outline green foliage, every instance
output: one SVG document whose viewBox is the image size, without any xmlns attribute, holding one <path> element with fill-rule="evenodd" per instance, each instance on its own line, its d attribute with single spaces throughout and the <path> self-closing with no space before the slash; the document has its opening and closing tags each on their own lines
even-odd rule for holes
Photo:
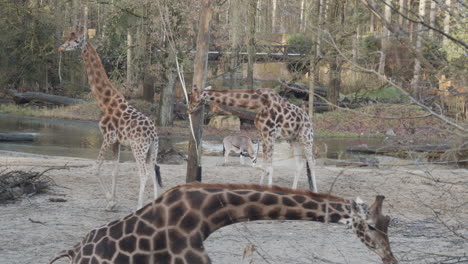
<svg viewBox="0 0 468 264">
<path fill-rule="evenodd" d="M 455 66 L 459 67 L 458 68 L 466 70 L 468 66 L 467 59 L 467 51 L 460 45 L 449 40 L 444 40 L 443 45 L 440 49 L 447 54 L 447 60 Z M 460 40 L 468 44 L 468 27 L 458 24 L 452 27 L 452 31 L 451 35 L 455 38 Z M 464 18 L 464 25 L 468 24 L 468 18 Z"/>
<path fill-rule="evenodd" d="M 302 34 L 297 33 L 289 36 L 288 37 L 286 43 L 286 44 L 291 47 L 288 47 L 288 52 L 300 53 L 307 54 L 311 51 L 313 45 L 312 36 L 306 36 Z"/>
<path fill-rule="evenodd" d="M 287 51 L 293 53 L 310 54 L 313 45 L 312 36 L 306 36 L 302 34 L 293 34 L 288 37 L 286 42 L 289 47 Z M 297 62 L 288 63 L 287 67 L 290 72 L 299 73 L 306 73 L 309 69 L 309 60 L 305 60 Z"/>
<path fill-rule="evenodd" d="M 57 83 L 58 77 L 55 70 L 57 65 L 57 49 L 55 37 L 56 27 L 55 23 L 49 8 L 28 8 L 28 4 L 22 1 L 6 2 L 0 8 L 0 16 L 5 19 L 0 20 L 0 48 L 1 61 L 0 68 L 0 85 L 35 87 L 42 87 Z"/>
<path fill-rule="evenodd" d="M 370 33 L 365 35 L 364 35 L 361 40 L 360 47 L 365 54 L 367 54 L 375 52 L 380 50 L 381 48 L 381 42 L 374 34 Z"/>
</svg>

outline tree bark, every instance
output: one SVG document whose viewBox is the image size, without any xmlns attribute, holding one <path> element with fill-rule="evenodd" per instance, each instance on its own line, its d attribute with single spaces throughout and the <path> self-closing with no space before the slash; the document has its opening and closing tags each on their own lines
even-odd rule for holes
<svg viewBox="0 0 468 264">
<path fill-rule="evenodd" d="M 173 118 L 174 94 L 176 79 L 177 75 L 172 68 L 170 68 L 165 70 L 166 84 L 161 91 L 160 100 L 159 107 L 160 105 L 159 113 L 158 124 L 163 127 L 168 126 L 172 126 L 174 117 Z M 172 55 L 169 59 L 175 59 Z"/>
<path fill-rule="evenodd" d="M 247 44 L 248 58 L 247 73 L 247 77 L 246 81 L 248 89 L 253 89 L 253 73 L 254 69 L 255 51 L 255 35 L 256 27 L 255 23 L 257 3 L 257 0 L 248 0 L 248 26 L 247 24 L 248 30 L 248 37 Z"/>
<path fill-rule="evenodd" d="M 208 51 L 210 24 L 211 18 L 213 11 L 211 0 L 202 0 L 199 23 L 198 27 L 197 46 L 194 62 L 194 68 L 193 85 L 192 89 L 204 89 L 205 82 Z M 190 137 L 188 149 L 188 157 L 186 178 L 186 182 L 201 181 L 201 167 L 199 168 L 201 160 L 201 140 L 203 131 L 204 109 L 203 105 L 200 109 L 192 114 L 192 121 L 194 133 L 193 137 Z"/>
<path fill-rule="evenodd" d="M 421 76 L 421 61 L 417 58 L 415 58 L 414 73 L 412 83 L 413 94 L 416 98 L 420 98 L 421 94 L 421 88 L 420 84 Z M 418 24 L 417 26 L 416 39 L 416 43 L 415 48 L 416 52 L 421 53 L 422 44 L 423 32 L 422 33 L 423 28 L 422 24 Z M 419 10 L 418 14 L 420 18 L 420 19 L 424 20 L 425 15 L 426 13 L 425 8 L 426 10 L 426 0 L 420 0 L 419 5 Z"/>
<path fill-rule="evenodd" d="M 437 10 L 437 2 L 434 0 L 431 1 L 430 10 L 430 26 L 434 28 L 435 26 Z M 430 38 L 433 38 L 434 36 L 434 30 L 430 30 L 429 35 Z"/>
<path fill-rule="evenodd" d="M 389 50 L 390 46 L 390 37 L 391 35 L 389 30 L 387 27 L 383 27 L 383 34 L 381 51 L 378 72 L 383 75 L 386 61 L 386 52 Z M 384 7 L 384 15 L 385 19 L 391 23 L 392 11 L 391 6 L 393 1 L 387 0 L 388 2 L 387 3 Z"/>
<path fill-rule="evenodd" d="M 272 6 L 271 23 L 271 32 L 274 33 L 276 32 L 277 14 L 277 0 L 272 0 Z"/>
<path fill-rule="evenodd" d="M 127 66 L 126 77 L 127 89 L 131 89 L 133 85 L 133 80 L 132 82 L 133 76 L 133 66 L 132 68 L 133 55 L 132 48 L 133 44 L 133 40 L 131 32 L 131 31 L 130 27 L 127 31 Z"/>
<path fill-rule="evenodd" d="M 444 24 L 443 28 L 445 33 L 448 34 L 450 33 L 450 28 L 451 12 L 452 0 L 445 0 L 446 9 L 445 14 L 444 20 Z M 443 42 L 443 46 L 446 46 L 448 42 L 448 40 L 445 36 Z"/>
<path fill-rule="evenodd" d="M 308 114 L 312 119 L 314 107 L 314 98 L 315 80 L 316 82 L 315 75 L 315 71 L 317 70 L 315 66 L 316 66 L 316 59 L 314 55 L 311 55 L 309 71 L 309 92 L 308 97 L 309 101 L 308 102 Z"/>
</svg>

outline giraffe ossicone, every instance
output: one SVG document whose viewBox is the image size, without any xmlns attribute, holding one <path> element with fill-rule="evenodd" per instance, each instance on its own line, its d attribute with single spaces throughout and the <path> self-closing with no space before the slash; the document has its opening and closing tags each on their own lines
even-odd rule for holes
<svg viewBox="0 0 468 264">
<path fill-rule="evenodd" d="M 304 163 L 302 158 L 305 154 L 306 160 L 306 167 L 309 186 L 310 190 L 318 192 L 315 174 L 315 162 L 313 150 L 313 129 L 311 120 L 307 113 L 301 108 L 289 102 L 271 89 L 256 89 L 252 90 L 236 89 L 232 90 L 210 89 L 195 89 L 191 92 L 189 100 L 188 113 L 192 113 L 198 109 L 207 102 L 214 102 L 221 104 L 254 110 L 256 113 L 254 123 L 260 134 L 262 140 L 263 158 L 263 165 L 264 173 L 261 177 L 260 184 L 262 184 L 265 175 L 268 176 L 268 184 L 271 185 L 273 176 L 273 151 L 275 142 L 279 138 L 290 140 L 296 167 L 292 188 L 297 188 L 298 181 L 304 167 Z"/>
<path fill-rule="evenodd" d="M 113 221 L 88 233 L 82 241 L 71 248 L 58 253 L 50 262 L 66 257 L 73 263 L 147 263 L 168 264 L 172 263 L 185 264 L 206 264 L 211 263 L 202 243 L 213 232 L 224 226 L 244 221 L 267 220 L 301 220 L 331 223 L 349 224 L 357 236 L 368 248 L 379 256 L 384 264 L 397 263 L 397 259 L 393 255 L 387 233 L 390 218 L 382 214 L 383 196 L 378 196 L 373 204 L 369 207 L 363 203 L 326 194 L 313 193 L 307 190 L 297 190 L 276 186 L 256 185 L 192 183 L 175 187 L 167 191 L 154 201 L 141 209 L 119 220 Z"/>
<path fill-rule="evenodd" d="M 150 171 L 154 171 L 153 183 L 154 193 L 154 198 L 157 198 L 157 185 L 163 186 L 159 168 L 157 164 L 158 145 L 159 141 L 155 125 L 153 121 L 145 115 L 134 108 L 126 101 L 122 93 L 113 87 L 105 71 L 100 58 L 92 44 L 88 41 L 85 34 L 82 29 L 78 29 L 71 33 L 69 39 L 59 47 L 59 51 L 66 51 L 81 50 L 81 54 L 83 59 L 88 78 L 89 85 L 92 93 L 103 113 L 99 126 L 104 139 L 97 159 L 96 168 L 96 175 L 108 201 L 106 209 L 111 211 L 116 205 L 116 181 L 117 171 L 120 155 L 120 145 L 130 146 L 139 170 L 140 182 L 137 208 L 142 208 L 144 201 L 144 191 L 148 176 L 148 172 L 147 163 L 154 167 Z M 111 149 L 113 152 L 114 166 L 112 176 L 111 189 L 105 184 L 100 174 L 100 170 L 104 160 L 104 154 Z"/>
</svg>

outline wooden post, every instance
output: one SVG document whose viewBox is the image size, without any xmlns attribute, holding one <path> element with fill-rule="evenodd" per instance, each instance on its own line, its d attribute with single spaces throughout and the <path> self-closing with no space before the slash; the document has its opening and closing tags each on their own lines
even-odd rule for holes
<svg viewBox="0 0 468 264">
<path fill-rule="evenodd" d="M 213 11 L 211 0 L 202 0 L 202 7 L 201 7 L 197 40 L 197 47 L 194 62 L 194 73 L 192 90 L 196 88 L 203 89 L 205 85 L 206 70 L 208 51 L 210 24 Z M 190 137 L 188 149 L 188 156 L 186 180 L 187 184 L 194 181 L 201 181 L 201 140 L 203 131 L 204 107 L 202 107 L 192 114 L 192 121 L 194 133 L 194 137 Z"/>
</svg>

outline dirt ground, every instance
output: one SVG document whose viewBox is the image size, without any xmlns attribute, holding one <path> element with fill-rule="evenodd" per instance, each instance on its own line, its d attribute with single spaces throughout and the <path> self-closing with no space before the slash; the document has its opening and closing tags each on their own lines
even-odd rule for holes
<svg viewBox="0 0 468 264">
<path fill-rule="evenodd" d="M 391 245 L 395 256 L 403 263 L 468 263 L 468 171 L 464 169 L 454 169 L 429 165 L 418 165 L 404 166 L 405 161 L 388 158 L 383 158 L 379 168 L 354 168 L 329 165 L 323 160 L 318 160 L 317 173 L 319 189 L 323 192 L 331 191 L 334 195 L 349 198 L 359 197 L 371 204 L 376 194 L 386 195 L 383 212 L 392 217 L 389 233 Z M 45 156 L 0 151 L 0 171 L 6 168 L 39 171 L 55 166 L 68 166 L 68 169 L 49 171 L 48 175 L 57 183 L 46 193 L 0 205 L 0 263 L 46 263 L 56 253 L 77 243 L 91 229 L 129 214 L 136 206 L 139 180 L 134 162 L 120 163 L 118 182 L 118 206 L 115 212 L 104 212 L 105 201 L 93 172 L 94 160 Z M 204 243 L 213 263 L 379 263 L 380 259 L 363 245 L 347 226 L 301 221 L 256 221 L 228 226 L 213 233 Z M 234 156 L 227 166 L 222 164 L 223 157 L 205 157 L 203 161 L 203 181 L 209 183 L 258 183 L 261 170 L 247 165 L 242 166 Z M 163 165 L 161 170 L 165 187 L 160 193 L 176 184 L 184 184 L 186 165 Z M 293 176 L 293 159 L 275 160 L 274 183 L 283 186 L 291 186 Z M 146 197 L 150 202 L 152 191 L 149 183 L 146 190 Z M 104 165 L 103 172 L 110 175 L 111 163 Z M 65 198 L 66 202 L 51 202 L 48 198 Z M 306 188 L 305 176 L 299 187 Z M 68 263 L 64 260 L 55 263 Z"/>
</svg>

